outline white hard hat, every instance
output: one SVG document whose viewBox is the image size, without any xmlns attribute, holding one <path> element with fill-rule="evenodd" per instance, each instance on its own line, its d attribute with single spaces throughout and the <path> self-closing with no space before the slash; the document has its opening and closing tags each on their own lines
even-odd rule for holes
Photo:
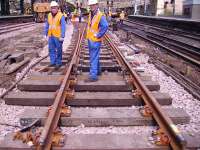
<svg viewBox="0 0 200 150">
<path fill-rule="evenodd" d="M 98 3 L 98 0 L 88 0 L 88 5 L 93 5 Z"/>
<path fill-rule="evenodd" d="M 50 7 L 53 7 L 57 6 L 58 7 L 59 6 L 57 2 L 55 1 L 51 1 Z"/>
</svg>

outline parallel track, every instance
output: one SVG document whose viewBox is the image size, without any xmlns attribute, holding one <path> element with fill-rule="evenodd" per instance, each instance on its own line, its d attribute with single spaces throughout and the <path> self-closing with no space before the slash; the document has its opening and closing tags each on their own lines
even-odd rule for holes
<svg viewBox="0 0 200 150">
<path fill-rule="evenodd" d="M 5 25 L 12 23 L 12 24 L 15 23 L 23 23 L 30 22 L 34 21 L 34 19 L 33 15 L 19 15 L 17 16 L 1 16 L 0 19 L 0 23 L 1 25 L 0 26 Z"/>
<path fill-rule="evenodd" d="M 28 22 L 30 23 L 21 23 L 12 25 L 8 25 L 6 26 L 0 27 L 0 35 L 3 34 L 7 34 L 7 33 L 15 31 L 29 27 L 34 26 L 34 23 L 32 22 Z"/>
<path fill-rule="evenodd" d="M 200 47 L 198 47 L 199 44 L 200 46 L 199 39 L 195 39 L 191 37 L 197 37 L 199 38 L 199 36 L 187 33 L 187 36 L 185 36 L 185 32 L 183 31 L 178 31 L 170 29 L 165 29 L 161 27 L 157 27 L 149 25 L 144 23 L 140 23 L 128 20 L 125 20 L 125 24 L 128 23 L 127 25 L 123 25 L 122 28 L 123 29 L 132 33 L 156 45 L 160 47 L 161 47 L 169 52 L 174 54 L 190 62 L 199 67 L 200 65 Z M 179 40 L 176 39 L 176 40 L 171 37 L 175 36 L 181 38 L 184 36 L 188 41 L 189 39 L 193 40 L 194 44 L 189 44 L 186 42 Z M 194 43 L 199 43 L 198 45 L 197 45 Z M 169 32 L 170 34 L 172 36 L 169 36 Z"/>
</svg>

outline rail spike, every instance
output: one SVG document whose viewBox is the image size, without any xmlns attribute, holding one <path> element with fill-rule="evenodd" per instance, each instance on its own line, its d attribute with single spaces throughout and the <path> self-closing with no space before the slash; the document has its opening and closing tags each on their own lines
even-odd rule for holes
<svg viewBox="0 0 200 150">
<path fill-rule="evenodd" d="M 154 139 L 154 144 L 158 145 L 159 146 L 169 146 L 170 144 L 170 139 L 168 135 L 166 134 L 162 128 L 158 128 L 158 129 L 152 132 L 152 135 Z"/>
<path fill-rule="evenodd" d="M 139 109 L 140 113 L 145 117 L 152 117 L 153 116 L 153 112 L 151 108 L 149 106 L 145 105 L 144 107 Z"/>
</svg>

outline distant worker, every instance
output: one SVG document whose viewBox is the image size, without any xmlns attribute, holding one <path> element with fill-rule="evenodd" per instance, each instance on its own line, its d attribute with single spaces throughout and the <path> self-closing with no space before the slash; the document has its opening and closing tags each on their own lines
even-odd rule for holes
<svg viewBox="0 0 200 150">
<path fill-rule="evenodd" d="M 125 17 L 125 14 L 123 10 L 120 14 L 120 24 L 123 24 L 123 21 Z"/>
<path fill-rule="evenodd" d="M 51 11 L 48 15 L 47 22 L 46 20 L 45 27 L 45 38 L 49 37 L 48 38 L 48 44 L 50 60 L 50 67 L 56 67 L 56 69 L 59 69 L 61 67 L 62 63 L 62 47 L 65 35 L 66 25 L 65 18 L 61 12 L 60 12 L 58 3 L 56 1 L 52 1 L 50 5 L 51 9 Z"/>
<path fill-rule="evenodd" d="M 81 23 L 82 19 L 82 13 L 80 7 L 78 11 L 79 23 Z"/>
<path fill-rule="evenodd" d="M 110 25 L 112 17 L 112 12 L 109 8 L 108 15 L 108 21 Z"/>
<path fill-rule="evenodd" d="M 109 9 L 108 15 L 111 17 L 112 17 L 112 11 Z"/>
<path fill-rule="evenodd" d="M 87 82 L 94 82 L 98 80 L 98 78 L 97 76 L 101 74 L 101 71 L 99 59 L 101 42 L 102 38 L 105 34 L 108 28 L 108 23 L 105 16 L 104 15 L 99 9 L 98 2 L 98 0 L 89 0 L 88 3 L 89 7 L 90 5 L 90 10 L 91 10 L 89 14 L 87 30 L 87 34 L 86 38 L 88 39 L 88 43 L 90 60 L 90 67 L 89 78 L 84 81 Z"/>
<path fill-rule="evenodd" d="M 66 23 L 68 19 L 68 17 L 66 11 L 63 11 L 63 15 L 65 18 Z"/>
<path fill-rule="evenodd" d="M 68 19 L 67 23 L 70 24 L 71 24 L 72 15 L 70 9 L 67 14 Z"/>
</svg>

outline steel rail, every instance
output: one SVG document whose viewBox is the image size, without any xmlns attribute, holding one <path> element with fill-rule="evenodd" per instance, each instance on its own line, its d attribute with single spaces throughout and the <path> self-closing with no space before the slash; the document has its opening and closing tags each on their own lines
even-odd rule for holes
<svg viewBox="0 0 200 150">
<path fill-rule="evenodd" d="M 156 60 L 153 60 L 154 65 L 161 70 L 166 74 L 169 76 L 171 76 L 174 80 L 180 84 L 190 93 L 196 98 L 199 100 L 200 100 L 200 87 L 195 83 L 186 78 L 185 76 L 179 73 L 179 72 L 172 68 L 162 62 L 155 59 Z"/>
<path fill-rule="evenodd" d="M 70 75 L 78 57 L 78 53 L 80 48 L 80 44 L 82 40 L 84 34 L 85 28 L 84 28 L 83 32 L 80 34 L 81 31 L 79 30 L 78 42 L 77 43 L 72 59 L 69 65 L 68 67 L 67 65 L 67 70 L 61 85 L 59 90 L 57 94 L 51 110 L 47 119 L 45 123 L 45 125 L 41 135 L 39 139 L 39 145 L 37 148 L 37 149 L 42 150 L 50 150 L 52 146 L 52 142 L 53 134 L 57 127 L 60 117 L 61 112 L 61 108 L 67 98 L 65 92 L 69 87 L 69 81 Z"/>
<path fill-rule="evenodd" d="M 198 41 L 199 39 L 200 41 L 200 36 L 197 34 L 189 32 L 182 30 L 171 29 L 169 28 L 157 25 L 152 25 L 147 23 L 135 21 L 127 19 L 123 20 L 126 22 L 128 22 L 134 24 L 141 25 L 139 26 L 143 25 L 141 26 L 146 26 L 153 29 L 158 30 L 162 32 L 166 32 L 164 33 L 168 32 L 169 34 L 169 32 L 174 34 L 175 31 L 176 35 L 177 35 L 181 36 L 180 35 L 184 37 L 190 38 Z"/>
<path fill-rule="evenodd" d="M 178 48 L 180 49 L 179 52 L 176 50 L 174 50 L 169 47 L 164 46 L 163 43 L 163 42 L 159 42 L 159 43 L 155 41 L 143 36 L 142 38 L 151 42 L 156 45 L 160 43 L 162 43 L 163 44 L 158 45 L 179 56 L 184 58 L 193 63 L 197 65 L 199 65 L 200 63 L 198 59 L 198 55 L 200 55 L 198 52 L 198 48 L 191 45 L 189 45 L 183 42 L 166 37 L 158 34 L 157 36 L 159 40 L 159 36 L 162 38 L 175 42 L 179 43 L 179 45 L 174 45 L 169 42 L 167 43 L 171 45 L 169 46 L 175 46 L 173 47 Z M 174 32 L 179 32 L 181 31 L 166 29 L 169 31 L 163 31 L 166 30 L 164 27 L 155 27 L 151 25 L 148 25 L 144 23 L 140 23 L 132 21 L 125 19 L 127 20 L 123 20 L 126 22 L 137 25 L 141 25 L 145 27 L 144 28 L 147 26 L 157 31 L 158 30 L 159 30 L 166 33 L 166 32 L 168 33 L 170 32 L 176 36 L 177 35 L 179 36 L 193 39 L 190 35 L 190 37 L 184 35 L 174 34 Z M 140 36 L 137 33 L 132 31 L 132 33 L 138 36 Z M 186 32 L 182 31 L 186 34 L 192 34 L 187 32 Z M 154 34 L 154 33 L 147 31 L 147 33 Z M 147 36 L 152 37 L 154 36 L 147 35 Z M 141 30 L 141 31 L 146 32 L 146 31 Z M 198 38 L 197 42 L 199 40 Z M 198 37 L 200 38 L 199 35 Z M 128 24 L 127 26 L 129 26 Z M 184 46 L 185 44 L 185 48 Z M 182 49 L 184 50 L 181 50 Z M 195 50 L 192 50 L 193 49 Z"/>
<path fill-rule="evenodd" d="M 19 26 L 9 28 L 5 29 L 0 29 L 0 35 L 3 34 L 13 32 L 11 31 L 16 31 L 21 30 L 25 28 L 32 27 L 36 24 L 33 23 L 28 23 L 30 24 L 27 24 Z"/>
<path fill-rule="evenodd" d="M 147 37 L 149 37 L 155 39 L 159 41 L 163 41 L 161 42 L 166 44 L 167 45 L 175 47 L 173 48 L 178 48 L 180 52 L 181 52 L 199 61 L 200 60 L 199 57 L 200 59 L 200 54 L 199 52 L 200 48 L 194 46 L 190 44 L 186 43 L 183 42 L 169 37 L 165 35 L 161 35 L 160 33 L 156 33 L 151 31 L 146 31 L 147 35 Z M 165 39 L 164 40 L 164 41 L 161 40 Z"/>
<path fill-rule="evenodd" d="M 35 23 L 33 22 L 27 22 L 29 23 L 24 23 L 14 24 L 13 26 L 13 24 L 5 26 L 1 26 L 3 27 L 0 26 L 0 31 L 1 30 L 9 29 L 23 26 Z"/>
<path fill-rule="evenodd" d="M 141 96 L 143 99 L 146 105 L 150 107 L 153 112 L 153 116 L 156 121 L 161 129 L 163 129 L 170 139 L 170 144 L 174 150 L 183 150 L 186 145 L 186 141 L 173 122 L 165 112 L 164 114 L 164 112 L 160 105 L 157 101 L 153 96 L 149 90 L 144 84 L 132 67 L 129 63 L 124 57 L 120 51 L 112 41 L 108 34 L 105 37 L 105 38 L 108 42 L 110 45 L 113 51 L 118 57 L 122 65 L 126 67 L 130 73 L 133 80 L 132 84 L 136 87 L 136 89 L 140 91 L 142 95 Z"/>
</svg>

